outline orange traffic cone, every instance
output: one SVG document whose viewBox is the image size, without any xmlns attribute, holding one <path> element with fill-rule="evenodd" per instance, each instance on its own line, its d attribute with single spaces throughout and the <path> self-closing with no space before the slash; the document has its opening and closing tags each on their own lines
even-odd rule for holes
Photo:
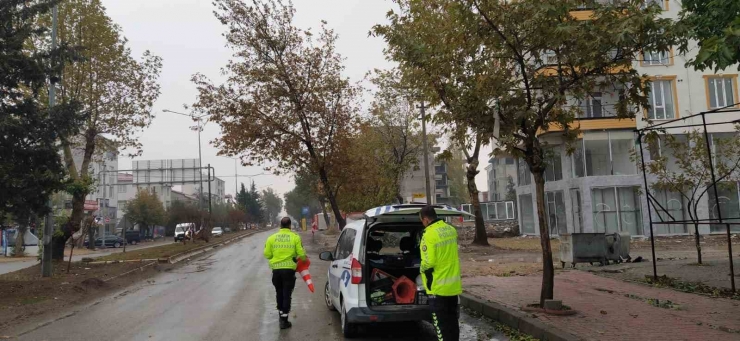
<svg viewBox="0 0 740 341">
<path fill-rule="evenodd" d="M 308 288 L 312 293 L 316 290 L 313 283 L 309 271 L 310 262 L 307 257 L 304 262 L 304 260 L 299 260 L 297 264 L 296 272 L 299 272 L 303 279 L 306 283 L 308 287 Z"/>
</svg>

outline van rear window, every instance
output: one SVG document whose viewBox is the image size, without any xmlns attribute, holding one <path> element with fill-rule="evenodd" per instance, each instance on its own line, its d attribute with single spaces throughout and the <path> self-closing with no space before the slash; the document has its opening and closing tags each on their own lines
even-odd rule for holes
<svg viewBox="0 0 740 341">
<path fill-rule="evenodd" d="M 404 238 L 412 238 L 411 232 L 398 232 L 372 231 L 369 237 L 372 241 L 369 241 L 367 249 L 370 252 L 376 252 L 381 255 L 394 255 L 404 253 L 401 251 L 411 251 L 409 250 L 401 250 L 401 240 Z M 416 245 L 415 240 L 413 245 Z"/>
</svg>

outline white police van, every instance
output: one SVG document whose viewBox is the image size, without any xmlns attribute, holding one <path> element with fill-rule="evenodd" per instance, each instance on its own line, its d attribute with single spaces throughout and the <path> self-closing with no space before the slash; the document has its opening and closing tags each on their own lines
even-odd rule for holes
<svg viewBox="0 0 740 341">
<path fill-rule="evenodd" d="M 420 270 L 421 257 L 419 246 L 424 227 L 421 223 L 418 214 L 424 204 L 404 204 L 374 208 L 365 212 L 363 219 L 349 223 L 344 228 L 333 251 L 322 252 L 319 259 L 331 262 L 328 272 L 328 280 L 325 286 L 325 300 L 329 310 L 338 310 L 341 315 L 342 331 L 345 337 L 355 337 L 358 324 L 429 320 L 431 316 L 425 291 L 421 283 Z M 456 217 L 471 214 L 446 205 L 434 205 L 439 218 Z"/>
</svg>

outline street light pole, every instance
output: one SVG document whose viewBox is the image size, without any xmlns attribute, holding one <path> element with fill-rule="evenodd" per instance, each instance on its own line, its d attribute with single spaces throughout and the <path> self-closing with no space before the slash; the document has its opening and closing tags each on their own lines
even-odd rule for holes
<svg viewBox="0 0 740 341">
<path fill-rule="evenodd" d="M 53 230 L 53 208 L 51 202 L 51 198 L 49 198 L 47 206 L 49 210 L 49 212 L 46 217 L 43 235 L 42 271 L 42 277 L 52 277 L 52 266 L 51 262 L 52 256 L 52 243 L 51 245 Z M 55 5 L 52 10 L 52 27 L 51 48 L 53 52 L 57 46 L 57 32 L 58 10 L 58 5 Z M 51 78 L 49 86 L 49 111 L 55 106 L 55 94 L 56 86 L 54 77 Z"/>
<path fill-rule="evenodd" d="M 433 204 L 431 193 L 429 166 L 428 147 L 426 128 L 426 124 L 425 103 L 422 101 L 419 107 L 421 113 L 422 129 L 423 141 L 422 139 L 423 147 L 423 153 L 425 177 L 425 188 L 427 200 L 427 204 Z"/>
</svg>

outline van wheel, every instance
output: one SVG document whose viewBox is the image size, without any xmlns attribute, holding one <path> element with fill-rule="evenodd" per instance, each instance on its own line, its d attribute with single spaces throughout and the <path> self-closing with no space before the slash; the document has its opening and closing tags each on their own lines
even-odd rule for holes
<svg viewBox="0 0 740 341">
<path fill-rule="evenodd" d="M 327 306 L 330 311 L 336 311 L 336 307 L 333 304 L 330 294 L 330 289 L 328 281 L 327 282 L 325 286 L 325 302 Z"/>
<path fill-rule="evenodd" d="M 138 242 L 136 240 L 132 240 L 130 244 L 132 245 L 136 245 Z"/>
<path fill-rule="evenodd" d="M 342 331 L 344 338 L 354 338 L 357 333 L 357 327 L 355 324 L 348 322 L 347 311 L 342 299 L 341 304 L 341 315 Z"/>
</svg>

